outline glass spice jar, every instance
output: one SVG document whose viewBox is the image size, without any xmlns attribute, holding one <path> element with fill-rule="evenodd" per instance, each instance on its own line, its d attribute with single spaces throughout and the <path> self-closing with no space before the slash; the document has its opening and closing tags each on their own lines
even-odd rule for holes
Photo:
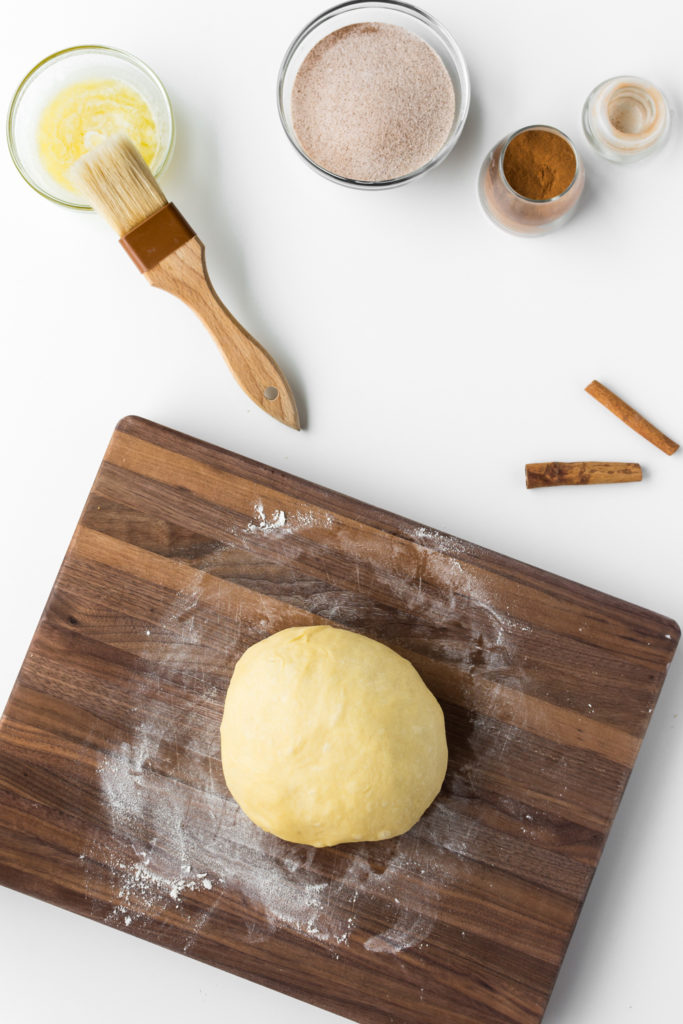
<svg viewBox="0 0 683 1024">
<path fill-rule="evenodd" d="M 499 141 L 491 150 L 482 164 L 478 184 L 479 196 L 484 211 L 496 225 L 514 234 L 531 236 L 545 234 L 563 225 L 573 214 L 585 184 L 585 170 L 580 155 L 569 138 L 556 128 L 543 125 L 531 125 L 514 132 Z"/>
<path fill-rule="evenodd" d="M 583 129 L 588 140 L 599 154 L 609 160 L 619 163 L 633 162 L 658 151 L 669 137 L 671 120 L 669 104 L 661 91 L 649 81 L 633 76 L 619 76 L 602 82 L 591 92 L 584 105 L 582 116 Z"/>
</svg>

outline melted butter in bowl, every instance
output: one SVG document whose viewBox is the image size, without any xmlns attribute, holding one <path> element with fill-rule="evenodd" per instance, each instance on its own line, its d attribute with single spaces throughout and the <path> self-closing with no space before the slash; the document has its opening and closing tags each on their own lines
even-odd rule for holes
<svg viewBox="0 0 683 1024">
<path fill-rule="evenodd" d="M 170 102 L 163 85 L 151 69 L 130 54 L 100 46 L 81 46 L 62 51 L 47 58 L 30 71 L 15 92 L 8 118 L 8 137 L 12 159 L 25 180 L 43 196 L 70 207 L 88 209 L 88 205 L 76 192 L 69 176 L 70 169 L 79 157 L 112 134 L 123 132 L 130 137 L 155 175 L 159 175 L 170 161 L 174 140 L 174 123 Z"/>
</svg>

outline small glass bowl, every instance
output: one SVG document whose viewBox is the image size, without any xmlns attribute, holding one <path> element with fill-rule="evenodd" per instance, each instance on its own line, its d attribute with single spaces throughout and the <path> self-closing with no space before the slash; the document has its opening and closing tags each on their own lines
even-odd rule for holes
<svg viewBox="0 0 683 1024">
<path fill-rule="evenodd" d="M 169 163 L 174 146 L 175 128 L 171 104 L 163 84 L 150 68 L 131 54 L 107 46 L 73 46 L 46 58 L 30 71 L 17 88 L 9 109 L 7 124 L 7 141 L 12 159 L 26 182 L 41 195 L 64 206 L 85 210 L 92 209 L 73 193 L 60 186 L 44 168 L 38 150 L 38 125 L 43 112 L 48 104 L 61 89 L 77 82 L 95 77 L 116 78 L 135 88 L 149 105 L 159 133 L 159 149 L 151 171 L 158 176 Z"/>
<path fill-rule="evenodd" d="M 385 189 L 395 187 L 416 179 L 442 162 L 454 147 L 464 127 L 470 105 L 470 86 L 468 70 L 460 49 L 448 31 L 430 15 L 411 5 L 398 2 L 353 2 L 342 4 L 325 11 L 307 25 L 293 41 L 285 55 L 278 74 L 277 91 L 277 102 L 280 119 L 289 141 L 307 164 L 328 179 L 347 186 L 362 189 Z M 404 28 L 429 44 L 441 59 L 451 80 L 455 96 L 455 114 L 449 135 L 439 151 L 424 165 L 400 177 L 377 181 L 356 180 L 336 174 L 314 162 L 301 146 L 293 128 L 291 98 L 294 81 L 301 65 L 314 46 L 329 34 L 347 26 L 364 22 L 379 22 Z"/>
<path fill-rule="evenodd" d="M 660 90 L 649 81 L 633 76 L 618 76 L 605 81 L 593 89 L 583 106 L 582 121 L 585 135 L 598 154 L 611 161 L 621 163 L 634 162 L 659 150 L 669 138 L 671 119 L 669 104 Z"/>
<path fill-rule="evenodd" d="M 478 182 L 479 198 L 484 211 L 495 224 L 513 234 L 530 236 L 546 234 L 560 227 L 572 216 L 585 184 L 585 170 L 580 155 L 571 141 L 564 133 L 555 128 L 544 125 L 531 125 L 520 129 L 503 138 L 488 154 L 482 165 Z M 512 140 L 521 134 L 533 130 L 552 133 L 564 139 L 571 148 L 576 160 L 576 168 L 574 176 L 568 187 L 562 193 L 547 199 L 530 199 L 515 191 L 508 182 L 504 172 L 504 160 L 507 147 Z"/>
</svg>

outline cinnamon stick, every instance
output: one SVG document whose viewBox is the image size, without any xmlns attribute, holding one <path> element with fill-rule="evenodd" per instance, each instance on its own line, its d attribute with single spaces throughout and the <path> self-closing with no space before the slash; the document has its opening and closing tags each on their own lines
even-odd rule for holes
<svg viewBox="0 0 683 1024">
<path fill-rule="evenodd" d="M 556 486 L 630 482 L 641 481 L 642 471 L 639 463 L 607 462 L 547 462 L 545 463 L 529 464 L 525 466 L 527 489 Z"/>
<path fill-rule="evenodd" d="M 593 380 L 585 389 L 589 394 L 602 404 L 628 426 L 668 455 L 672 455 L 680 446 L 664 434 L 635 410 L 625 402 L 597 380 Z"/>
</svg>

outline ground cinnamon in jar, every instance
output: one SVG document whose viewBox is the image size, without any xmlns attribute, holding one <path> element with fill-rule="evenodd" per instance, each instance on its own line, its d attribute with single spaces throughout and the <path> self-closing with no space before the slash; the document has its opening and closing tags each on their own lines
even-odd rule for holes
<svg viewBox="0 0 683 1024">
<path fill-rule="evenodd" d="M 508 183 L 514 191 L 525 198 L 537 201 L 548 200 L 560 195 L 568 189 L 574 179 L 577 168 L 576 156 L 572 147 L 562 135 L 549 131 L 534 128 L 518 133 L 512 137 L 506 148 L 503 160 L 503 172 Z"/>
<path fill-rule="evenodd" d="M 490 150 L 482 164 L 478 184 L 479 195 L 483 210 L 499 227 L 518 235 L 542 235 L 559 227 L 571 217 L 583 191 L 585 180 L 585 169 L 580 155 L 569 138 L 558 129 L 545 125 L 529 125 L 503 138 Z"/>
</svg>

